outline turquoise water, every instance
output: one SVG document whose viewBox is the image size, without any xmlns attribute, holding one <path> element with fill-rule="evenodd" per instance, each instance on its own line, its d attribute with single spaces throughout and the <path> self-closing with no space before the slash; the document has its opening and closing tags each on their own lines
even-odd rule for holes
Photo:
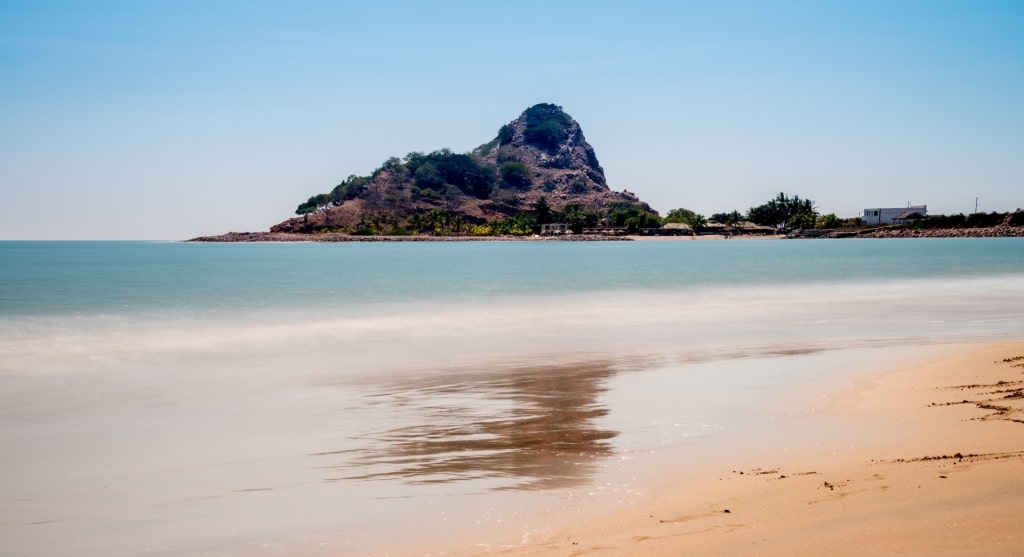
<svg viewBox="0 0 1024 557">
<path fill-rule="evenodd" d="M 0 242 L 0 553 L 42 555 L 373 555 L 435 547 L 447 538 L 512 539 L 588 508 L 631 503 L 645 491 L 644 471 L 681 456 L 690 463 L 719 443 L 745 444 L 781 433 L 765 427 L 773 399 L 788 388 L 887 365 L 907 353 L 954 342 L 1024 337 L 1024 242 L 1019 239 L 905 240 L 395 243 L 381 244 L 204 244 L 125 242 Z"/>
<path fill-rule="evenodd" d="M 130 313 L 170 311 L 199 313 L 260 309 L 345 308 L 428 300 L 488 300 L 503 296 L 626 291 L 681 291 L 709 287 L 934 278 L 957 278 L 1024 274 L 1024 249 L 1018 239 L 1000 238 L 969 240 L 926 239 L 829 242 L 733 242 L 481 243 L 201 244 L 131 242 L 0 242 L 0 310 L 3 316 Z"/>
</svg>

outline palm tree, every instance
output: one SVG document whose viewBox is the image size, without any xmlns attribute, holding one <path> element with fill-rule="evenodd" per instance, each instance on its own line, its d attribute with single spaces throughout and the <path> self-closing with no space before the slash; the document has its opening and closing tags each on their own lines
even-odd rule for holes
<svg viewBox="0 0 1024 557">
<path fill-rule="evenodd" d="M 537 213 L 537 219 L 539 224 L 545 224 L 553 222 L 553 218 L 551 209 L 545 197 L 543 195 L 532 204 L 533 208 Z"/>
<path fill-rule="evenodd" d="M 707 220 L 705 216 L 701 214 L 697 213 L 692 218 L 690 223 L 695 233 L 698 233 L 705 228 L 707 224 Z"/>
</svg>

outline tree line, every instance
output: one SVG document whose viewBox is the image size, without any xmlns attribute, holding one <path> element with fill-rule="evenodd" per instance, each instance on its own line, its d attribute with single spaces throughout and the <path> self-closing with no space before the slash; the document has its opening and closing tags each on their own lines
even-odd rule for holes
<svg viewBox="0 0 1024 557">
<path fill-rule="evenodd" d="M 798 195 L 789 195 L 781 191 L 773 198 L 762 204 L 750 207 L 747 211 L 742 213 L 736 210 L 725 213 L 714 213 L 709 217 L 684 208 L 670 210 L 662 221 L 689 224 L 696 232 L 706 227 L 712 222 L 727 225 L 737 225 L 745 222 L 780 229 L 834 228 L 847 223 L 833 214 L 820 215 L 811 199 L 802 198 Z"/>
</svg>

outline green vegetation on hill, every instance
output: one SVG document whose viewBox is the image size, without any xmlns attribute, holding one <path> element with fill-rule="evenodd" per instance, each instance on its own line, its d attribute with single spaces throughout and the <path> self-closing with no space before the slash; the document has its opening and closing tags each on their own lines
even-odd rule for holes
<svg viewBox="0 0 1024 557">
<path fill-rule="evenodd" d="M 499 171 L 502 185 L 506 187 L 524 189 L 529 188 L 532 184 L 532 178 L 530 170 L 524 163 L 517 161 L 510 161 L 502 164 Z"/>
<path fill-rule="evenodd" d="M 371 181 L 371 177 L 360 177 L 352 175 L 332 189 L 330 193 L 323 194 L 319 194 L 312 196 L 305 202 L 299 205 L 296 210 L 296 214 L 301 215 L 305 215 L 334 206 L 340 205 L 344 201 L 358 197 L 361 193 L 365 191 Z"/>
<path fill-rule="evenodd" d="M 565 138 L 566 131 L 572 123 L 572 119 L 559 106 L 548 103 L 541 103 L 531 107 L 524 112 L 526 126 L 523 132 L 523 137 L 528 144 L 545 150 L 550 153 L 554 152 Z M 499 139 L 503 132 L 499 131 Z"/>
<path fill-rule="evenodd" d="M 295 208 L 299 219 L 290 219 L 274 227 L 272 231 L 308 233 L 313 232 L 340 232 L 352 234 L 535 234 L 547 223 L 564 223 L 577 234 L 585 228 L 607 226 L 628 228 L 631 232 L 660 226 L 660 217 L 634 195 L 609 190 L 593 148 L 587 143 L 578 124 L 556 104 L 540 103 L 525 110 L 518 118 L 501 127 L 495 138 L 464 155 L 443 149 L 427 153 L 413 151 L 403 158 L 391 157 L 368 176 L 350 176 L 328 192 L 312 196 Z M 548 199 L 553 199 L 557 206 L 548 205 Z"/>
<path fill-rule="evenodd" d="M 496 138 L 499 145 L 504 145 L 509 143 L 513 140 L 514 136 L 514 130 L 510 126 L 506 124 L 501 127 Z"/>
<path fill-rule="evenodd" d="M 405 168 L 414 177 L 416 185 L 420 188 L 441 191 L 448 185 L 456 187 L 464 193 L 480 198 L 486 198 L 496 182 L 496 173 L 492 166 L 471 155 L 453 153 L 449 150 L 443 149 L 426 155 L 414 152 L 406 157 Z"/>
<path fill-rule="evenodd" d="M 392 156 L 370 176 L 351 176 L 327 193 L 314 195 L 298 206 L 295 212 L 301 216 L 341 205 L 345 201 L 359 197 L 378 176 L 385 172 L 391 173 L 393 183 L 411 181 L 424 197 L 438 197 L 450 187 L 456 188 L 467 195 L 487 199 L 497 182 L 497 173 L 494 166 L 473 155 L 452 153 L 448 148 L 426 154 L 412 151 L 404 161 Z"/>
</svg>

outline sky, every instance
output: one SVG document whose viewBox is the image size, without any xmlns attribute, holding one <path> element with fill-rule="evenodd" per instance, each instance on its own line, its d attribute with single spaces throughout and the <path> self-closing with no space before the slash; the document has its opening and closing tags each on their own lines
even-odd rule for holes
<svg viewBox="0 0 1024 557">
<path fill-rule="evenodd" d="M 215 0 L 82 1 L 0 1 L 0 239 L 182 239 L 231 231 L 260 231 L 292 216 L 297 204 L 353 175 L 368 175 L 389 157 L 445 148 L 464 153 L 486 142 L 527 107 L 544 101 L 559 105 L 576 120 L 596 152 L 612 189 L 632 191 L 662 214 L 681 206 L 707 215 L 759 206 L 780 191 L 812 199 L 820 212 L 849 218 L 868 208 L 925 204 L 931 214 L 1009 211 L 1024 207 L 1024 1 L 867 0 L 535 1 L 496 2 L 352 0 L 279 2 Z"/>
</svg>

